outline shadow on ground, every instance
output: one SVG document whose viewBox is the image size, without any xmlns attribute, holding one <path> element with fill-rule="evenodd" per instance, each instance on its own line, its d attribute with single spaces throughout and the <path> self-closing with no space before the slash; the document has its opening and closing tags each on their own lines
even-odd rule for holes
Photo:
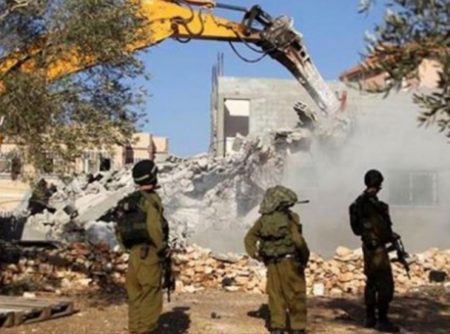
<svg viewBox="0 0 450 334">
<path fill-rule="evenodd" d="M 187 333 L 191 323 L 190 317 L 187 311 L 191 308 L 187 307 L 175 307 L 170 311 L 162 314 L 159 320 L 159 328 L 153 334 L 182 334 Z"/>
<path fill-rule="evenodd" d="M 127 301 L 126 290 L 122 284 L 107 284 L 109 285 L 100 286 L 99 288 L 84 294 L 80 295 L 81 298 L 85 298 L 89 307 L 103 308 L 108 307 L 112 305 L 124 305 Z"/>
<path fill-rule="evenodd" d="M 250 317 L 259 318 L 264 320 L 265 322 L 265 327 L 268 329 L 270 329 L 270 311 L 268 305 L 269 304 L 262 304 L 258 310 L 252 311 L 250 311 L 246 314 Z"/>
<path fill-rule="evenodd" d="M 408 333 L 421 334 L 448 334 L 450 326 L 450 307 L 448 303 L 449 296 L 443 297 L 441 302 L 437 299 L 425 298 L 418 296 L 400 296 L 394 298 L 390 312 L 390 318 Z M 318 302 L 325 307 L 332 309 L 342 310 L 344 313 L 334 319 L 338 322 L 363 326 L 365 312 L 363 302 L 356 299 L 347 299 L 340 298 L 331 300 L 322 300 Z"/>
</svg>

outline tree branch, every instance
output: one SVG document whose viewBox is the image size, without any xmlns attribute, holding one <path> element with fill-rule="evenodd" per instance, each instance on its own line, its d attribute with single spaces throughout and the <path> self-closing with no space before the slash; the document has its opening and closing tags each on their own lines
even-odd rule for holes
<svg viewBox="0 0 450 334">
<path fill-rule="evenodd" d="M 26 7 L 30 5 L 33 1 L 34 0 L 6 0 L 7 6 L 7 8 L 3 11 L 5 12 L 0 13 L 0 21 L 4 20 L 4 19 L 14 11 L 18 10 L 18 9 Z"/>
</svg>

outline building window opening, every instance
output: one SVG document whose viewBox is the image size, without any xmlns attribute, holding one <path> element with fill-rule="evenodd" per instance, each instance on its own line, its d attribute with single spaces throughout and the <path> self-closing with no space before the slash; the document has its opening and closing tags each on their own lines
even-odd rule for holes
<svg viewBox="0 0 450 334">
<path fill-rule="evenodd" d="M 396 171 L 389 173 L 389 196 L 390 200 L 393 205 L 412 206 L 432 206 L 438 204 L 438 173 L 431 171 Z"/>
<path fill-rule="evenodd" d="M 20 158 L 16 156 L 14 156 L 11 160 L 11 176 L 13 180 L 17 179 L 20 174 L 21 174 L 22 166 L 22 162 Z"/>
<path fill-rule="evenodd" d="M 250 100 L 242 99 L 225 99 L 224 106 L 224 133 L 226 145 L 225 151 L 228 152 L 232 151 L 232 147 L 234 140 L 238 134 L 242 136 L 247 136 L 249 132 Z"/>
<path fill-rule="evenodd" d="M 111 160 L 112 159 L 101 156 L 100 157 L 100 164 L 99 171 L 102 172 L 110 171 L 111 169 Z"/>
<path fill-rule="evenodd" d="M 126 145 L 125 148 L 125 164 L 133 164 L 135 162 L 134 157 L 134 151 L 131 145 Z"/>
<path fill-rule="evenodd" d="M 0 153 L 0 174 L 5 174 L 3 175 L 10 174 L 11 180 L 15 180 L 21 175 L 23 166 L 22 161 L 17 151 L 14 150 L 6 153 Z"/>
</svg>

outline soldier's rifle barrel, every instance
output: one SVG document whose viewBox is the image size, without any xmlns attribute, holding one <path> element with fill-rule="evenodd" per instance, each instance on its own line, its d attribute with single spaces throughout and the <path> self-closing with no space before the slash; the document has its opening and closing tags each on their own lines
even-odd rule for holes
<svg viewBox="0 0 450 334">
<path fill-rule="evenodd" d="M 310 200 L 300 200 L 302 201 L 297 201 L 296 204 L 305 204 L 310 203 Z"/>
</svg>

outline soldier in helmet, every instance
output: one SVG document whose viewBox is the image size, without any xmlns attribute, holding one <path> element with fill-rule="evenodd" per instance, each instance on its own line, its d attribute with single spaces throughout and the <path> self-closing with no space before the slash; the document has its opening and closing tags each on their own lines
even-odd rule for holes
<svg viewBox="0 0 450 334">
<path fill-rule="evenodd" d="M 366 310 L 366 319 L 365 326 L 368 328 L 374 328 L 383 332 L 399 332 L 399 328 L 390 321 L 388 317 L 389 305 L 393 298 L 394 290 L 394 283 L 391 265 L 386 244 L 392 241 L 399 236 L 392 231 L 392 223 L 390 218 L 388 205 L 378 199 L 377 194 L 382 189 L 383 175 L 377 170 L 369 170 L 365 175 L 364 179 L 366 187 L 365 191 L 352 203 L 349 209 L 351 227 L 355 235 L 361 236 L 364 261 L 364 272 L 366 276 L 365 298 Z"/>
<path fill-rule="evenodd" d="M 299 220 L 299 216 L 290 209 L 297 201 L 297 195 L 291 190 L 282 186 L 276 186 L 267 189 L 259 210 L 261 215 L 245 237 L 245 247 L 248 254 L 253 258 L 263 261 L 267 267 L 267 285 L 266 289 L 269 299 L 271 334 L 284 334 L 286 327 L 286 317 L 289 312 L 291 334 L 304 334 L 306 326 L 306 287 L 304 271 L 309 257 L 309 250 L 302 234 L 302 228 Z"/>
<path fill-rule="evenodd" d="M 133 334 L 148 334 L 156 329 L 159 317 L 162 311 L 163 302 L 162 283 L 162 263 L 165 257 L 169 255 L 168 238 L 168 225 L 163 213 L 163 207 L 159 196 L 156 191 L 157 187 L 157 168 L 152 160 L 144 160 L 139 162 L 133 167 L 132 175 L 138 190 L 119 202 L 117 208 L 117 233 L 120 243 L 130 252 L 125 286 L 127 291 L 129 308 L 129 331 Z"/>
</svg>

